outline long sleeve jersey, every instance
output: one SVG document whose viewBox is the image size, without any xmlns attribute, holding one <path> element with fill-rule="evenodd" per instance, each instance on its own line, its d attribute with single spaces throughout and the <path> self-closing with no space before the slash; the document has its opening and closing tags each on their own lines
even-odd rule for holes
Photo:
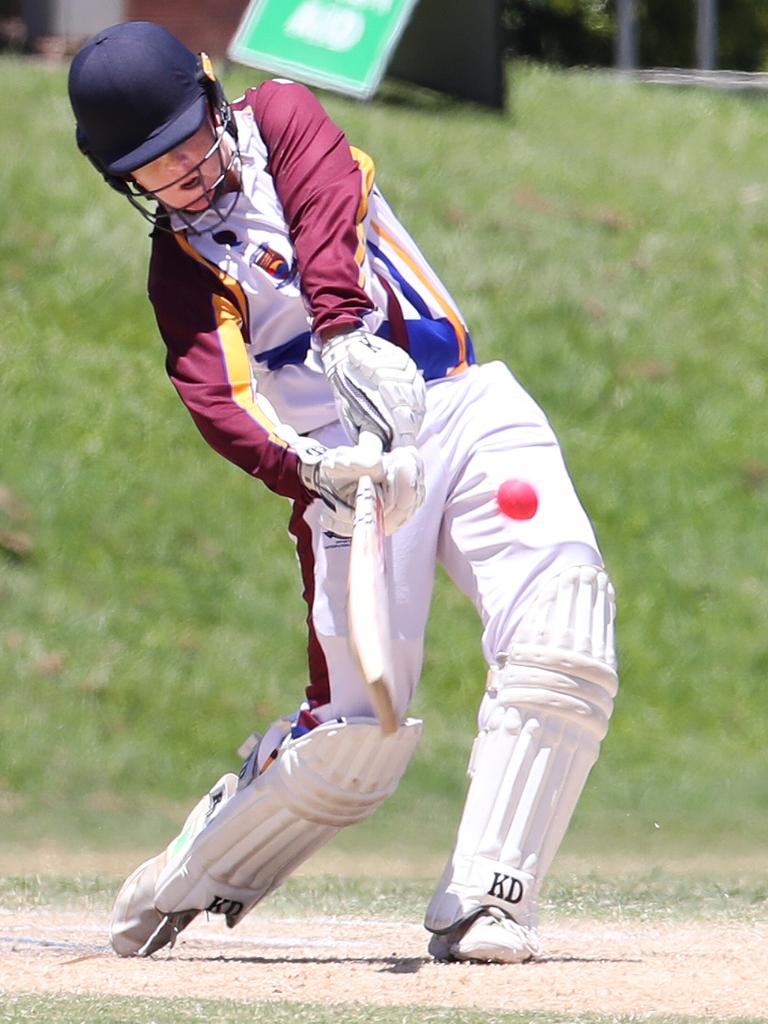
<svg viewBox="0 0 768 1024">
<path fill-rule="evenodd" d="M 298 475 L 298 453 L 306 437 L 337 418 L 333 396 L 318 355 L 324 333 L 346 325 L 363 327 L 407 350 L 429 381 L 459 372 L 474 360 L 471 341 L 459 309 L 376 188 L 372 159 L 350 145 L 310 91 L 298 84 L 275 80 L 252 89 L 233 105 L 240 155 L 241 190 L 235 199 L 227 193 L 217 203 L 228 212 L 223 223 L 214 208 L 197 227 L 198 233 L 154 231 L 148 293 L 167 349 L 167 373 L 204 437 L 214 449 L 277 492 L 291 498 L 309 499 Z"/>
</svg>

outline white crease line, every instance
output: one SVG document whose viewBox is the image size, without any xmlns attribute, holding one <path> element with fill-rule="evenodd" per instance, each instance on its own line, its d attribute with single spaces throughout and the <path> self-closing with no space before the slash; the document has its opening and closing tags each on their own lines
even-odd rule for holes
<svg viewBox="0 0 768 1024">
<path fill-rule="evenodd" d="M 27 945 L 74 950 L 82 952 L 109 952 L 109 946 L 90 946 L 75 942 L 41 939 L 25 936 L 0 936 L 0 943 Z"/>
<path fill-rule="evenodd" d="M 294 948 L 298 947 L 311 948 L 326 948 L 331 949 L 348 948 L 353 945 L 357 948 L 364 946 L 371 946 L 370 943 L 329 939 L 310 939 L 304 936 L 284 937 L 278 939 L 221 935 L 213 936 L 209 939 L 198 933 L 192 933 L 187 938 L 192 941 L 207 942 L 216 945 L 220 944 L 229 945 L 243 945 L 273 948 Z"/>
<path fill-rule="evenodd" d="M 375 948 L 373 943 L 364 941 L 312 938 L 303 935 L 285 936 L 278 938 L 213 934 L 209 936 L 195 932 L 183 937 L 180 942 L 187 940 L 214 946 L 223 945 L 264 947 L 274 949 L 291 949 L 295 948 L 318 949 L 343 949 L 354 945 L 355 949 L 364 948 Z M 93 952 L 111 952 L 111 946 L 91 946 L 76 942 L 41 938 L 21 935 L 17 936 L 0 936 L 0 943 L 36 946 L 52 948 L 74 949 Z M 92 927 L 79 930 L 102 933 L 102 929 Z"/>
<path fill-rule="evenodd" d="M 185 934 L 180 941 L 194 941 L 211 945 L 259 947 L 273 949 L 305 948 L 337 950 L 354 946 L 355 950 L 376 948 L 375 941 L 362 939 L 352 935 L 347 939 L 309 937 L 304 934 L 274 937 L 250 933 L 235 935 L 216 933 L 206 935 L 204 931 L 195 929 Z M 318 927 L 336 927 L 347 924 L 358 928 L 362 927 L 382 931 L 393 928 L 404 929 L 415 926 L 412 922 L 346 917 L 317 917 L 309 918 L 292 917 L 278 918 L 252 919 L 251 927 L 262 925 L 267 931 L 273 926 L 300 925 Z M 72 941 L 65 941 L 21 935 L 17 936 L 0 935 L 0 943 L 26 945 L 53 948 L 74 949 L 91 952 L 111 952 L 110 945 L 90 946 Z M 107 927 L 94 923 L 83 922 L 75 924 L 50 924 L 45 930 L 50 933 L 70 933 L 74 930 L 81 933 L 106 935 Z"/>
</svg>

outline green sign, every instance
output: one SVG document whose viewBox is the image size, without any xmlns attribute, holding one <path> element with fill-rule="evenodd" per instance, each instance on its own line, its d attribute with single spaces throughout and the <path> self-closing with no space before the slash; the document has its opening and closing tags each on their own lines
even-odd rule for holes
<svg viewBox="0 0 768 1024">
<path fill-rule="evenodd" d="M 235 61 L 319 86 L 366 98 L 374 93 L 384 73 L 388 59 L 401 34 L 417 0 L 252 0 L 228 49 L 228 56 Z"/>
</svg>

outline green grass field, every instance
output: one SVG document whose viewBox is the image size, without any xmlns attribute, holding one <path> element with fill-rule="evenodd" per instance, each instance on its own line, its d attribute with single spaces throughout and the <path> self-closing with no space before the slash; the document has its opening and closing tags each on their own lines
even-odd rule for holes
<svg viewBox="0 0 768 1024">
<path fill-rule="evenodd" d="M 47 1024 L 70 1024 L 74 1020 L 82 1020 L 92 1024 L 145 1024 L 150 1020 L 155 1024 L 174 1024 L 178 1021 L 204 1021 L 213 1024 L 251 1024 L 256 1013 L 259 1020 L 274 1024 L 397 1024 L 527 1024 L 551 1024 L 552 1016 L 542 1014 L 471 1011 L 431 1010 L 421 1011 L 409 1006 L 378 1008 L 358 1007 L 351 1016 L 337 1006 L 326 1008 L 287 1003 L 277 1007 L 266 1004 L 246 1004 L 229 1001 L 197 1000 L 178 1000 L 171 1006 L 156 998 L 108 1000 L 95 997 L 45 997 L 41 999 L 18 997 L 9 1006 L 15 1022 L 40 1021 L 42 1013 Z M 568 1019 L 567 1024 L 637 1024 L 640 1018 L 633 1016 L 610 1016 L 579 1015 Z M 690 1017 L 666 1016 L 662 1024 L 699 1024 L 698 1020 Z M 756 1019 L 734 1018 L 728 1024 L 760 1024 Z"/>
<path fill-rule="evenodd" d="M 768 271 L 768 108 L 765 101 L 698 91 L 657 91 L 595 74 L 513 68 L 510 111 L 502 116 L 390 84 L 368 105 L 326 95 L 328 108 L 354 143 L 375 157 L 381 186 L 465 310 L 480 359 L 503 358 L 548 411 L 595 526 L 619 595 L 622 690 L 611 730 L 563 850 L 605 876 L 619 862 L 663 872 L 694 856 L 707 864 L 705 875 L 680 884 L 690 904 L 755 859 L 768 841 L 765 747 L 768 718 L 768 575 L 764 539 L 768 495 L 765 312 Z M 296 705 L 305 684 L 303 613 L 291 542 L 285 532 L 287 505 L 206 449 L 164 376 L 162 349 L 145 296 L 147 227 L 122 199 L 107 189 L 75 149 L 63 69 L 2 59 L 0 87 L 15 113 L 2 119 L 0 282 L 4 325 L 0 355 L 0 853 L 22 865 L 34 849 L 145 852 L 164 842 L 187 807 L 224 771 L 237 767 L 235 749 L 249 732 Z M 369 822 L 338 840 L 340 853 L 401 858 L 419 879 L 447 850 L 455 823 L 484 675 L 475 611 L 439 577 L 423 682 L 414 710 L 427 722 L 424 742 L 398 794 Z M 139 1020 L 120 1011 L 81 1006 L 83 1020 Z M 45 1020 L 75 1020 L 73 1006 L 52 1002 Z M 256 77 L 240 68 L 226 83 L 232 96 Z M 745 883 L 759 905 L 766 893 L 754 879 Z M 371 1022 L 401 1019 L 371 1010 Z"/>
<path fill-rule="evenodd" d="M 205 1021 L 214 1024 L 251 1024 L 257 1012 L 259 1020 L 274 1024 L 401 1024 L 538 1024 L 551 1024 L 552 1016 L 542 1014 L 471 1011 L 432 1010 L 420 1011 L 408 1006 L 381 1008 L 359 1008 L 350 1017 L 339 1007 L 321 1008 L 288 1003 L 278 1007 L 221 1001 L 195 1000 L 175 1001 L 172 1007 L 156 999 L 138 999 L 107 1000 L 94 997 L 47 998 L 32 1000 L 24 996 L 13 1000 L 10 1008 L 15 1014 L 13 1021 L 39 1021 L 41 1012 L 49 1024 L 70 1024 L 74 1020 L 82 1020 L 92 1024 L 145 1024 L 149 1019 L 155 1024 L 174 1024 L 178 1021 Z M 568 1019 L 567 1024 L 636 1024 L 641 1019 L 635 1016 L 610 1016 L 579 1015 Z M 691 1017 L 666 1016 L 662 1024 L 700 1024 L 699 1020 Z M 728 1024 L 760 1024 L 756 1019 L 733 1018 Z"/>
</svg>

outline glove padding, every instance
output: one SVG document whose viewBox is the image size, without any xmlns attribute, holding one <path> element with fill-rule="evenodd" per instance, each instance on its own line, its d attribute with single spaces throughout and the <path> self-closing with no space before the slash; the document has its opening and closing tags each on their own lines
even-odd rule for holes
<svg viewBox="0 0 768 1024">
<path fill-rule="evenodd" d="M 305 486 L 323 500 L 322 519 L 324 529 L 341 537 L 349 537 L 352 533 L 356 492 L 359 476 L 370 475 L 378 487 L 382 498 L 382 508 L 385 532 L 390 535 L 407 522 L 423 503 L 425 495 L 423 461 L 417 449 L 412 446 L 396 448 L 393 452 L 372 455 L 369 448 L 362 446 L 342 446 L 326 449 L 315 441 L 312 447 L 300 452 L 300 476 Z"/>
<path fill-rule="evenodd" d="M 402 446 L 382 455 L 382 463 L 384 472 L 380 487 L 382 499 L 385 534 L 391 534 L 408 522 L 424 502 L 425 493 L 423 460 L 418 450 L 413 446 Z"/>
<path fill-rule="evenodd" d="M 423 378 L 415 363 L 405 350 L 362 329 L 356 329 L 333 337 L 321 347 L 320 356 L 327 377 L 332 386 L 340 418 L 351 438 L 356 441 L 361 431 L 369 431 L 379 436 L 385 449 L 414 445 L 425 414 L 426 389 Z"/>
</svg>

